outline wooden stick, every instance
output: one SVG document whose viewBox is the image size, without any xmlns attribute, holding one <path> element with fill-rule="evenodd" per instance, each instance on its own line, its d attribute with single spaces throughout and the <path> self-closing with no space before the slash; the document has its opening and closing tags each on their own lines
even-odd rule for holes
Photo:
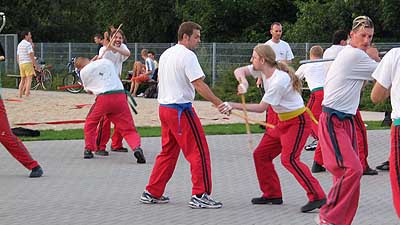
<svg viewBox="0 0 400 225">
<path fill-rule="evenodd" d="M 109 43 L 107 44 L 106 49 L 102 54 L 102 55 L 99 56 L 98 59 L 101 59 L 104 55 L 106 51 L 114 41 L 116 35 L 120 30 L 123 24 L 121 23 L 117 29 L 114 33 L 114 34 L 111 38 Z"/>
<path fill-rule="evenodd" d="M 248 119 L 246 106 L 245 101 L 245 97 L 242 93 L 241 98 L 243 111 L 245 123 L 246 128 L 246 132 L 248 135 L 248 140 L 249 150 L 252 151 L 253 149 L 253 143 L 250 128 L 249 121 Z"/>
<path fill-rule="evenodd" d="M 63 90 L 73 88 L 80 88 L 83 86 L 78 84 L 76 85 L 61 86 L 57 87 L 58 90 Z"/>
<path fill-rule="evenodd" d="M 242 119 L 246 119 L 250 122 L 258 124 L 265 126 L 269 128 L 275 128 L 275 126 L 271 124 L 267 123 L 263 121 L 255 120 L 248 117 L 247 118 L 243 115 L 237 112 L 233 111 L 231 111 L 231 115 L 232 115 L 242 118 Z"/>
</svg>

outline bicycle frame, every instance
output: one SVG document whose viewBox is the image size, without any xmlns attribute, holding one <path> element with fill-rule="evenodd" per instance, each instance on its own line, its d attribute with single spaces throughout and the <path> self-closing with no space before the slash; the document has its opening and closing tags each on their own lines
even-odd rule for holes
<svg viewBox="0 0 400 225">
<path fill-rule="evenodd" d="M 6 17 L 4 12 L 0 12 L 0 16 L 2 17 L 2 24 L 0 28 L 0 34 L 1 32 L 4 28 L 6 23 Z"/>
</svg>

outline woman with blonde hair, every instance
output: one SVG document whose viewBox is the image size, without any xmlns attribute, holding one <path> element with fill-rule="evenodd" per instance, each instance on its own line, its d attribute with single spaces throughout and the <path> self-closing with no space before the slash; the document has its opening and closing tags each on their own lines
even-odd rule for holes
<svg viewBox="0 0 400 225">
<path fill-rule="evenodd" d="M 130 93 L 133 94 L 134 94 L 135 81 L 136 77 L 138 77 L 145 72 L 144 69 L 144 64 L 143 64 L 139 61 L 135 61 L 133 67 L 133 72 L 131 80 L 131 84 Z"/>
<path fill-rule="evenodd" d="M 246 93 L 248 87 L 248 83 L 245 77 L 251 75 L 256 78 L 258 77 L 262 78 L 265 90 L 265 94 L 259 104 L 245 104 L 247 111 L 261 113 L 267 110 L 270 105 L 278 115 L 279 119 L 278 124 L 273 128 L 267 128 L 259 144 L 253 153 L 256 171 L 261 191 L 263 196 L 251 199 L 253 204 L 282 204 L 282 193 L 278 176 L 273 165 L 273 160 L 281 153 L 281 161 L 283 165 L 297 180 L 307 193 L 308 203 L 300 208 L 302 212 L 308 212 L 320 207 L 325 204 L 326 200 L 325 194 L 317 179 L 313 177 L 307 165 L 300 161 L 300 155 L 302 150 L 311 131 L 311 119 L 309 114 L 305 107 L 301 94 L 301 82 L 292 69 L 282 62 L 275 61 L 275 54 L 272 48 L 267 45 L 258 45 L 254 48 L 251 60 L 252 65 L 241 67 L 235 70 L 234 75 L 239 82 L 238 89 L 238 94 L 242 94 Z M 233 109 L 244 110 L 244 105 L 237 103 L 229 103 Z"/>
</svg>

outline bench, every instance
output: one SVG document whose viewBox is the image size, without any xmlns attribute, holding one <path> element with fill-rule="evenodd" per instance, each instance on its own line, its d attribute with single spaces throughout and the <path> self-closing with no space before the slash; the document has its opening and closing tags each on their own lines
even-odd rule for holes
<svg viewBox="0 0 400 225">
<path fill-rule="evenodd" d="M 20 75 L 12 74 L 8 74 L 5 76 L 15 78 L 16 80 L 16 88 L 18 88 L 19 87 L 20 79 L 21 78 Z"/>
</svg>

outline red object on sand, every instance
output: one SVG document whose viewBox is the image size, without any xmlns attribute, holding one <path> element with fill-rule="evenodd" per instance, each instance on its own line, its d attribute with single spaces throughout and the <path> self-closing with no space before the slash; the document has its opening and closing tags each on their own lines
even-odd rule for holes
<svg viewBox="0 0 400 225">
<path fill-rule="evenodd" d="M 84 120 L 67 120 L 65 121 L 58 121 L 42 122 L 35 122 L 19 123 L 15 123 L 15 125 L 24 126 L 35 125 L 46 124 L 50 124 L 54 125 L 59 124 L 74 124 L 83 123 L 86 121 Z"/>
<path fill-rule="evenodd" d="M 74 85 L 64 86 L 60 86 L 56 89 L 60 90 L 63 90 L 71 88 L 79 88 L 83 86 L 81 85 L 77 84 L 79 85 Z"/>
</svg>

